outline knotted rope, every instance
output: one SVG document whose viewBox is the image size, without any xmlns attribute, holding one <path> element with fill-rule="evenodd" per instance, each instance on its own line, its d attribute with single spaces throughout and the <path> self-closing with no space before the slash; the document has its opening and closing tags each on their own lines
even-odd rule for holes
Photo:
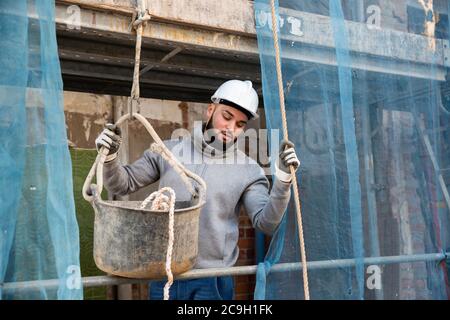
<svg viewBox="0 0 450 320">
<path fill-rule="evenodd" d="M 165 268 L 168 280 L 164 287 L 164 300 L 169 300 L 169 292 L 170 288 L 173 283 L 173 274 L 171 270 L 171 264 L 173 248 L 174 240 L 174 219 L 175 201 L 176 197 L 175 193 L 173 189 L 169 187 L 166 187 L 154 192 L 141 203 L 140 209 L 144 209 L 151 201 L 151 210 L 156 211 L 168 211 L 169 215 L 168 245 L 167 249 L 166 258 Z M 169 196 L 163 194 L 168 192 Z"/>
<path fill-rule="evenodd" d="M 138 0 L 138 8 L 133 15 L 133 19 L 131 25 L 136 31 L 136 47 L 135 62 L 130 102 L 128 106 L 129 113 L 119 118 L 116 122 L 117 127 L 126 120 L 136 119 L 144 126 L 155 142 L 151 146 L 151 150 L 161 155 L 180 176 L 187 189 L 194 198 L 199 196 L 198 203 L 205 203 L 206 185 L 204 181 L 201 177 L 186 169 L 164 144 L 148 120 L 139 113 L 134 113 L 133 103 L 139 104 L 140 95 L 139 84 L 140 61 L 143 27 L 151 17 L 144 5 L 144 1 Z M 175 202 L 176 198 L 174 190 L 168 187 L 166 187 L 153 193 L 142 202 L 140 209 L 143 210 L 152 201 L 151 210 L 166 211 L 169 213 L 168 240 L 168 245 L 166 257 L 166 266 L 165 268 L 168 279 L 164 289 L 164 299 L 169 300 L 169 289 L 173 282 L 173 274 L 171 270 L 171 263 L 174 239 L 174 220 Z M 97 195 L 101 200 L 101 195 L 103 187 L 103 166 L 109 149 L 102 147 L 83 185 L 82 192 L 84 199 L 89 202 L 94 202 L 94 197 L 90 189 L 93 178 L 96 174 L 97 180 Z M 196 181 L 199 189 L 194 188 L 189 179 Z"/>
<path fill-rule="evenodd" d="M 173 274 L 171 268 L 171 264 L 174 239 L 174 215 L 176 196 L 174 190 L 168 186 L 153 193 L 142 202 L 140 209 L 144 209 L 151 201 L 151 210 L 160 210 L 169 212 L 168 243 L 165 267 L 168 280 L 164 288 L 164 300 L 169 300 L 169 292 L 170 288 L 173 283 Z M 133 113 L 133 103 L 135 100 L 139 106 L 140 92 L 139 81 L 141 51 L 143 28 L 146 23 L 151 17 L 144 5 L 144 1 L 139 0 L 136 12 L 133 16 L 132 26 L 136 31 L 136 38 L 135 61 L 130 103 L 129 107 L 130 111 L 129 114 L 131 119 L 135 116 Z M 189 182 L 185 172 L 184 167 L 180 166 L 178 162 L 174 161 L 168 154 L 163 143 L 159 138 L 155 140 L 157 144 L 152 144 L 152 150 L 163 156 L 169 163 L 180 175 L 187 186 L 189 186 L 189 191 L 193 194 L 193 187 Z M 166 191 L 170 196 L 164 195 Z M 152 128 L 152 131 L 157 135 Z"/>
</svg>

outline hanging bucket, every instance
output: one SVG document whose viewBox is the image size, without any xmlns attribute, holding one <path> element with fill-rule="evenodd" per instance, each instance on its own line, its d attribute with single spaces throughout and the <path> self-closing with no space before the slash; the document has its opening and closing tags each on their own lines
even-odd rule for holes
<svg viewBox="0 0 450 320">
<path fill-rule="evenodd" d="M 166 274 L 165 266 L 167 249 L 169 238 L 168 230 L 169 222 L 169 215 L 167 211 L 155 211 L 148 209 L 140 209 L 141 201 L 110 201 L 102 200 L 101 193 L 103 186 L 103 164 L 108 150 L 104 149 L 99 154 L 83 186 L 83 197 L 90 202 L 95 211 L 94 234 L 94 260 L 98 268 L 107 273 L 114 275 L 131 278 L 163 278 Z M 195 192 L 189 201 L 176 201 L 174 215 L 174 238 L 171 265 L 172 274 L 176 275 L 190 270 L 195 264 L 198 253 L 198 236 L 200 212 L 205 202 L 206 187 L 204 181 L 198 176 L 187 170 L 176 161 L 186 176 L 194 183 Z M 143 124 L 158 144 L 163 144 L 147 120 L 139 114 L 133 116 Z M 126 115 L 117 120 L 117 125 L 130 117 Z M 97 184 L 91 184 L 95 172 L 97 176 Z M 170 151 L 163 147 L 167 155 Z"/>
</svg>

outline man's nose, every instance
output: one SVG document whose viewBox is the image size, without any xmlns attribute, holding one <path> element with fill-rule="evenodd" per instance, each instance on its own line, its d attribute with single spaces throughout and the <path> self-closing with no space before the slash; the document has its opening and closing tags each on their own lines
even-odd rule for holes
<svg viewBox="0 0 450 320">
<path fill-rule="evenodd" d="M 235 127 L 235 123 L 231 121 L 229 122 L 228 122 L 226 127 L 228 131 L 234 132 Z"/>
</svg>

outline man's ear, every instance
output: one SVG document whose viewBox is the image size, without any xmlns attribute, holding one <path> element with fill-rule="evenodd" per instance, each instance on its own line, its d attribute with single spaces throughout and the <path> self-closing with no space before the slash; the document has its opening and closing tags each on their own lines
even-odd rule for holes
<svg viewBox="0 0 450 320">
<path fill-rule="evenodd" d="M 213 105 L 212 103 L 208 105 L 206 113 L 206 118 L 209 119 L 211 118 L 209 117 L 211 117 L 214 110 L 214 103 Z"/>
</svg>

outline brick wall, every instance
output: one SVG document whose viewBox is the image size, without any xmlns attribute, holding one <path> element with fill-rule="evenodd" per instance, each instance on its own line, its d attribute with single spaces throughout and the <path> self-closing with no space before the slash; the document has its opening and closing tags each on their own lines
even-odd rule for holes
<svg viewBox="0 0 450 320">
<path fill-rule="evenodd" d="M 235 266 L 253 265 L 256 263 L 255 254 L 255 229 L 253 228 L 250 220 L 245 212 L 241 211 L 240 217 L 239 238 L 238 245 L 240 249 L 239 254 L 239 258 Z M 248 275 L 244 276 L 235 276 L 235 300 L 252 300 L 255 284 L 255 275 Z"/>
<path fill-rule="evenodd" d="M 386 203 L 389 203 L 387 210 L 383 215 L 393 227 L 390 233 L 384 232 L 384 237 L 380 238 L 382 242 L 382 255 L 394 255 L 422 253 L 427 251 L 426 245 L 431 243 L 430 233 L 435 231 L 428 230 L 423 211 L 428 202 L 420 192 L 424 182 L 419 174 L 429 162 L 427 154 L 421 154 L 422 149 L 420 140 L 416 137 L 415 128 L 415 120 L 410 113 L 398 111 L 383 111 L 385 122 L 384 136 L 385 154 L 382 158 L 380 153 L 380 159 L 385 159 L 384 165 L 386 177 Z M 393 298 L 403 300 L 428 299 L 432 297 L 432 293 L 426 283 L 428 276 L 427 266 L 425 262 L 417 263 L 403 263 L 385 269 L 383 277 L 385 277 L 385 298 L 389 299 Z M 423 164 L 414 161 L 418 154 L 422 157 Z M 431 216 L 426 219 L 431 220 Z"/>
</svg>

